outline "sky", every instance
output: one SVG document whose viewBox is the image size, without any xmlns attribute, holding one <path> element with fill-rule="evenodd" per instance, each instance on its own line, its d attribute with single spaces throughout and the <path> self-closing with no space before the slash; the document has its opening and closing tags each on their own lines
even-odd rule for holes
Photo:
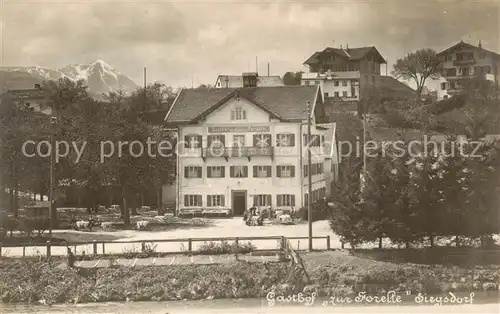
<svg viewBox="0 0 500 314">
<path fill-rule="evenodd" d="M 500 53 L 500 0 L 464 0 L 460 1 L 420 0 L 295 1 L 174 1 L 54 1 L 0 0 L 1 25 L 0 62 L 2 66 L 35 66 L 58 68 L 71 64 L 80 64 L 102 59 L 140 85 L 143 81 L 143 68 L 147 67 L 147 83 L 159 82 L 176 87 L 215 83 L 218 74 L 237 74 L 258 69 L 260 75 L 266 75 L 269 62 L 271 75 L 282 75 L 288 71 L 307 70 L 302 64 L 310 55 L 327 47 L 344 47 L 375 46 L 388 61 L 388 74 L 396 60 L 420 48 L 430 48 L 440 51 L 462 40 L 476 45 L 480 39 L 484 48 Z"/>
</svg>

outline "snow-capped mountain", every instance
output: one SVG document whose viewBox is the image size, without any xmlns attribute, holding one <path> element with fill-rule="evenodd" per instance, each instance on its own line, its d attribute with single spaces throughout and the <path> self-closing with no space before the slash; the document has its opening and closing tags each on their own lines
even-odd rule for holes
<svg viewBox="0 0 500 314">
<path fill-rule="evenodd" d="M 37 66 L 33 67 L 6 67 L 0 68 L 0 83 L 2 91 L 9 89 L 14 89 L 33 88 L 34 84 L 39 83 L 45 80 L 56 80 L 66 77 L 72 80 L 84 80 L 88 88 L 89 93 L 97 95 L 111 91 L 115 91 L 122 90 L 129 93 L 135 90 L 139 86 L 130 79 L 102 60 L 98 60 L 88 64 L 79 64 L 69 65 L 63 68 L 57 69 L 50 69 Z"/>
</svg>

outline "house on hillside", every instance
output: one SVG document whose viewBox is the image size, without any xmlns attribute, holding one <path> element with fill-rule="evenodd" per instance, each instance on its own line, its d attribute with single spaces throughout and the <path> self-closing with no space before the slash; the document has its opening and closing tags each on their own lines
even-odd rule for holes
<svg viewBox="0 0 500 314">
<path fill-rule="evenodd" d="M 254 85 L 258 87 L 263 87 L 284 86 L 283 81 L 280 76 L 261 76 L 256 72 L 247 72 L 249 73 L 244 73 L 240 76 L 236 75 L 220 75 L 218 76 L 215 84 L 215 88 L 237 88 L 246 87 Z"/>
<path fill-rule="evenodd" d="M 499 73 L 500 65 L 500 54 L 483 48 L 479 40 L 478 47 L 462 41 L 457 44 L 438 53 L 442 63 L 442 76 L 440 80 L 440 87 L 438 90 L 438 100 L 446 99 L 460 93 L 463 87 L 463 81 L 475 77 L 480 76 L 494 83 L 495 85 L 500 87 Z"/>
<path fill-rule="evenodd" d="M 405 98 L 414 97 L 415 91 L 405 84 L 400 82 L 394 78 L 381 75 L 381 65 L 387 63 L 378 50 L 373 47 L 348 48 L 337 48 L 327 47 L 322 51 L 316 52 L 303 63 L 309 67 L 309 73 L 302 73 L 301 85 L 320 85 L 324 94 L 326 111 L 330 117 L 335 110 L 344 110 L 356 112 L 358 108 L 358 103 L 363 94 L 370 89 L 377 90 L 382 98 Z"/>
<path fill-rule="evenodd" d="M 335 132 L 335 124 L 323 124 L 325 117 L 320 86 L 255 87 L 255 80 L 253 87 L 208 89 L 186 89 L 181 91 L 165 118 L 166 127 L 176 127 L 179 139 L 184 142 L 179 147 L 177 164 L 176 201 L 176 213 L 217 213 L 222 212 L 240 217 L 251 206 L 271 206 L 275 208 L 301 208 L 310 200 L 314 202 L 329 194 L 327 180 L 332 180 L 331 175 L 327 178 L 325 173 L 335 169 L 336 157 Z M 312 128 L 310 141 L 307 134 L 307 106 L 309 102 L 311 110 Z M 308 167 L 306 145 L 310 142 L 312 152 L 312 168 Z M 313 195 L 308 195 L 308 175 L 310 171 L 313 179 Z"/>
<path fill-rule="evenodd" d="M 47 102 L 47 97 L 45 92 L 44 92 L 39 84 L 35 84 L 33 89 L 16 89 L 8 90 L 0 96 L 0 103 L 11 101 L 15 103 L 18 108 L 27 110 L 31 111 L 35 113 L 41 113 L 47 115 L 51 115 L 51 107 L 45 106 Z"/>
</svg>

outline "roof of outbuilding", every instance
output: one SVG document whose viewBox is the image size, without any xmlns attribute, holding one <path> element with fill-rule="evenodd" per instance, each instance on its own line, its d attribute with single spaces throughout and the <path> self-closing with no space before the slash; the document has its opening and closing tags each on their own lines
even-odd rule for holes
<svg viewBox="0 0 500 314">
<path fill-rule="evenodd" d="M 222 87 L 230 88 L 234 88 L 243 87 L 243 76 L 233 75 L 219 75 L 217 79 L 220 83 Z M 280 76 L 257 76 L 257 86 L 260 87 L 283 86 L 284 85 L 283 81 Z"/>
<path fill-rule="evenodd" d="M 278 87 L 234 88 L 208 89 L 185 89 L 181 91 L 172 106 L 170 111 L 165 118 L 166 123 L 173 124 L 189 123 L 202 116 L 208 114 L 220 106 L 233 97 L 240 97 L 248 100 L 274 116 L 282 120 L 291 121 L 303 120 L 307 117 L 306 112 L 308 101 L 313 105 L 318 95 L 319 86 L 280 86 Z"/>
</svg>

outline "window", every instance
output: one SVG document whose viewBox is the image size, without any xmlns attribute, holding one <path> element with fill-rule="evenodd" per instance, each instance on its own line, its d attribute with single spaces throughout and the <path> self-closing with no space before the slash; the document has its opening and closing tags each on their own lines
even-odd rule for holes
<svg viewBox="0 0 500 314">
<path fill-rule="evenodd" d="M 304 81 L 305 85 L 310 85 L 310 81 L 306 80 L 305 79 L 305 83 Z"/>
<path fill-rule="evenodd" d="M 281 194 L 277 195 L 277 206 L 295 206 L 295 195 L 291 194 Z"/>
<path fill-rule="evenodd" d="M 467 76 L 469 73 L 469 68 L 467 67 L 465 68 L 461 68 L 461 74 L 465 76 Z"/>
<path fill-rule="evenodd" d="M 295 175 L 295 167 L 292 165 L 280 165 L 276 167 L 277 172 L 276 176 L 281 178 L 286 177 L 294 177 Z"/>
<path fill-rule="evenodd" d="M 207 146 L 210 147 L 218 147 L 225 146 L 225 136 L 223 135 L 209 135 L 207 138 Z"/>
<path fill-rule="evenodd" d="M 446 82 L 442 82 L 444 83 L 441 83 L 441 90 L 446 90 Z"/>
<path fill-rule="evenodd" d="M 477 75 L 481 74 L 482 72 L 482 67 L 478 66 L 474 67 L 474 74 Z"/>
<path fill-rule="evenodd" d="M 288 134 L 280 133 L 282 134 L 277 134 L 276 142 L 276 146 L 283 147 L 294 147 L 295 145 L 295 134 Z"/>
<path fill-rule="evenodd" d="M 271 177 L 271 170 L 272 172 L 271 166 L 253 166 L 253 177 L 260 178 L 264 178 Z"/>
<path fill-rule="evenodd" d="M 256 147 L 267 147 L 271 146 L 271 134 L 255 134 L 253 137 L 253 146 Z"/>
<path fill-rule="evenodd" d="M 339 81 L 335 80 L 334 82 L 334 86 L 339 86 Z"/>
<path fill-rule="evenodd" d="M 254 195 L 253 200 L 254 198 L 253 205 L 256 206 L 271 206 L 272 204 L 271 194 L 260 194 L 258 195 Z"/>
<path fill-rule="evenodd" d="M 309 201 L 309 198 L 307 193 L 305 194 L 304 195 L 304 204 L 307 205 L 308 205 Z"/>
<path fill-rule="evenodd" d="M 320 83 L 320 81 L 315 81 L 315 85 L 319 85 Z"/>
<path fill-rule="evenodd" d="M 348 97 L 348 95 L 347 91 L 343 91 L 343 97 Z"/>
<path fill-rule="evenodd" d="M 339 96 L 339 92 L 334 92 L 335 97 L 338 98 Z"/>
<path fill-rule="evenodd" d="M 490 66 L 484 66 L 483 70 L 485 74 L 489 74 L 491 73 L 491 69 Z"/>
<path fill-rule="evenodd" d="M 459 60 L 464 60 L 465 56 L 465 53 L 457 53 L 456 56 L 456 60 L 461 61 Z"/>
<path fill-rule="evenodd" d="M 468 52 L 466 56 L 468 60 L 473 60 L 474 58 L 474 54 L 472 52 Z"/>
<path fill-rule="evenodd" d="M 454 81 L 450 81 L 449 83 L 450 89 L 455 89 L 455 82 Z"/>
<path fill-rule="evenodd" d="M 331 61 L 334 61 L 335 59 L 335 55 L 331 55 L 330 58 Z"/>
<path fill-rule="evenodd" d="M 445 76 L 456 76 L 456 68 L 451 68 L 449 69 L 445 69 Z"/>
<path fill-rule="evenodd" d="M 200 148 L 202 145 L 202 136 L 200 135 L 186 135 L 184 138 L 185 144 L 185 148 Z"/>
<path fill-rule="evenodd" d="M 202 205 L 202 195 L 184 195 L 184 206 L 189 207 L 201 207 Z"/>
<path fill-rule="evenodd" d="M 233 146 L 236 147 L 245 147 L 245 135 L 233 135 Z"/>
<path fill-rule="evenodd" d="M 485 52 L 480 52 L 480 59 L 484 59 L 486 55 Z"/>
<path fill-rule="evenodd" d="M 208 166 L 207 169 L 207 177 L 210 178 L 224 178 L 225 176 L 225 167 L 223 166 Z"/>
<path fill-rule="evenodd" d="M 248 167 L 246 166 L 231 166 L 230 169 L 230 177 L 235 178 L 244 178 L 248 177 Z"/>
<path fill-rule="evenodd" d="M 307 177 L 308 175 L 308 165 L 304 165 L 303 168 L 304 177 Z"/>
<path fill-rule="evenodd" d="M 231 111 L 231 120 L 245 120 L 246 118 L 246 111 L 239 107 L 237 107 Z"/>
<path fill-rule="evenodd" d="M 342 83 L 343 86 L 347 86 L 347 80 L 343 80 Z"/>
<path fill-rule="evenodd" d="M 448 99 L 448 95 L 444 95 L 443 98 L 444 99 Z"/>
<path fill-rule="evenodd" d="M 225 202 L 224 197 L 224 195 L 207 195 L 207 207 L 223 207 Z"/>
<path fill-rule="evenodd" d="M 329 96 L 329 95 L 326 91 L 324 94 L 325 99 L 326 98 L 330 97 Z"/>
<path fill-rule="evenodd" d="M 202 167 L 200 166 L 185 166 L 184 169 L 185 178 L 201 178 L 202 176 Z"/>
<path fill-rule="evenodd" d="M 453 57 L 452 55 L 449 55 L 445 56 L 445 61 L 452 61 Z"/>
</svg>

